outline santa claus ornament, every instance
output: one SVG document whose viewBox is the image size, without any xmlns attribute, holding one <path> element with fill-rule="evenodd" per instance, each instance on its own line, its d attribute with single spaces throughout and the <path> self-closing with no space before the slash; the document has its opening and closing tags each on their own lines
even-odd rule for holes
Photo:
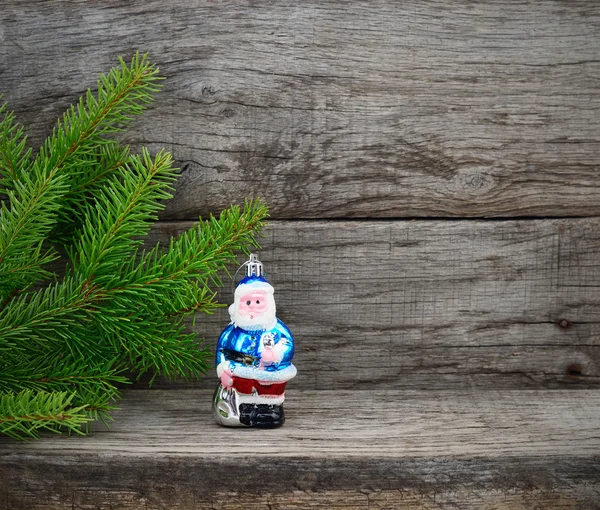
<svg viewBox="0 0 600 510">
<path fill-rule="evenodd" d="M 246 276 L 238 283 L 234 293 L 234 302 L 229 308 L 231 322 L 222 332 L 217 343 L 216 362 L 217 374 L 221 380 L 213 399 L 213 412 L 217 423 L 225 426 L 273 428 L 282 425 L 285 419 L 283 407 L 285 386 L 296 374 L 296 369 L 291 362 L 294 352 L 293 337 L 285 324 L 277 318 L 274 297 L 274 289 L 265 278 L 263 264 L 251 253 L 250 260 L 244 263 Z"/>
</svg>

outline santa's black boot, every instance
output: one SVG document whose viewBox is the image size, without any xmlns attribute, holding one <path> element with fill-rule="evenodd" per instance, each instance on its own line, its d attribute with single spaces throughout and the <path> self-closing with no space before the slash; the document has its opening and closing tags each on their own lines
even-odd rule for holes
<svg viewBox="0 0 600 510">
<path fill-rule="evenodd" d="M 239 420 L 241 424 L 251 427 L 262 428 L 273 428 L 281 426 L 285 421 L 283 405 L 261 404 L 253 404 L 245 403 L 239 405 Z"/>
</svg>

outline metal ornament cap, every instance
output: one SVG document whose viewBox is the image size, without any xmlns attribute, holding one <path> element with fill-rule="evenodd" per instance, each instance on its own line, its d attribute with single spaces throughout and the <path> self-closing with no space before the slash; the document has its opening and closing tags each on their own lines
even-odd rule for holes
<svg viewBox="0 0 600 510">
<path fill-rule="evenodd" d="M 251 253 L 250 256 L 249 261 L 246 262 L 246 277 L 264 277 L 264 268 L 262 262 L 260 262 L 255 254 Z"/>
</svg>

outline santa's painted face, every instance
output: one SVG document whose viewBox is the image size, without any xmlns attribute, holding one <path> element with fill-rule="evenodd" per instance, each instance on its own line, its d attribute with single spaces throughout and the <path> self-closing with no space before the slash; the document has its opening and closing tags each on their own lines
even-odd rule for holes
<svg viewBox="0 0 600 510">
<path fill-rule="evenodd" d="M 240 296 L 240 300 L 238 308 L 238 313 L 243 316 L 247 316 L 251 319 L 264 313 L 268 310 L 267 297 L 266 292 L 261 290 L 255 290 L 257 291 L 250 292 Z"/>
<path fill-rule="evenodd" d="M 231 319 L 236 326 L 249 330 L 267 329 L 273 326 L 275 320 L 275 305 L 272 287 L 253 288 L 250 284 L 246 289 L 238 289 L 236 292 L 235 301 L 229 308 Z"/>
</svg>

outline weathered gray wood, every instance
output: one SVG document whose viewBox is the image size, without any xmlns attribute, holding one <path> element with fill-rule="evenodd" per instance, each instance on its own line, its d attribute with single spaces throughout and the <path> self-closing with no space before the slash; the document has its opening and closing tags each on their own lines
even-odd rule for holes
<svg viewBox="0 0 600 510">
<path fill-rule="evenodd" d="M 346 2 L 335 1 L 220 3 L 202 1 L 54 2 L 4 0 L 0 14 L 0 88 L 37 143 L 49 132 L 56 116 L 86 88 L 94 84 L 95 75 L 114 64 L 118 55 L 130 56 L 136 49 L 150 52 L 169 80 L 156 106 L 127 137 L 130 142 L 171 149 L 183 171 L 176 197 L 164 217 L 190 219 L 248 196 L 265 196 L 277 218 L 322 217 L 520 216 L 525 215 L 580 216 L 599 215 L 600 99 L 598 77 L 600 70 L 600 4 L 594 0 L 527 2 L 507 0 L 464 1 Z"/>
<path fill-rule="evenodd" d="M 349 388 L 419 388 L 599 386 L 600 374 L 600 219 L 567 219 L 561 220 L 491 221 L 273 221 L 265 231 L 261 256 L 274 287 L 279 317 L 289 325 L 296 338 L 296 362 L 300 371 L 292 386 L 308 389 Z M 212 316 L 199 318 L 196 330 L 213 345 L 229 318 L 225 308 Z M 168 239 L 192 224 L 187 222 L 163 222 L 150 235 L 151 244 Z M 231 302 L 230 287 L 221 293 L 221 302 Z M 213 376 L 198 383 L 206 388 L 215 385 Z"/>
<path fill-rule="evenodd" d="M 214 424 L 210 413 L 211 392 L 192 390 L 129 391 L 109 433 L 99 426 L 92 438 L 47 437 L 38 442 L 20 444 L 0 439 L 0 507 L 9 509 L 114 508 L 221 508 L 263 508 L 267 502 L 274 508 L 297 508 L 319 503 L 329 508 L 396 508 L 405 506 L 423 508 L 529 508 L 535 503 L 545 508 L 598 508 L 600 484 L 600 438 L 597 427 L 600 416 L 600 395 L 597 390 L 565 391 L 377 391 L 289 391 L 286 406 L 288 421 L 283 428 L 269 431 L 224 429 Z"/>
<path fill-rule="evenodd" d="M 477 221 L 274 221 L 265 231 L 261 256 L 277 292 L 278 315 L 289 324 L 296 338 L 296 362 L 301 372 L 291 385 L 301 389 L 357 388 L 449 388 L 598 387 L 600 379 L 599 271 L 600 219 L 565 219 L 559 220 Z M 229 319 L 226 308 L 211 316 L 200 316 L 194 329 L 212 345 Z M 189 222 L 160 222 L 149 237 L 149 245 L 168 240 L 193 224 Z M 213 388 L 216 383 L 213 375 L 194 382 L 157 380 L 156 386 Z M 230 283 L 227 279 L 219 300 L 225 304 L 231 302 Z"/>
</svg>

